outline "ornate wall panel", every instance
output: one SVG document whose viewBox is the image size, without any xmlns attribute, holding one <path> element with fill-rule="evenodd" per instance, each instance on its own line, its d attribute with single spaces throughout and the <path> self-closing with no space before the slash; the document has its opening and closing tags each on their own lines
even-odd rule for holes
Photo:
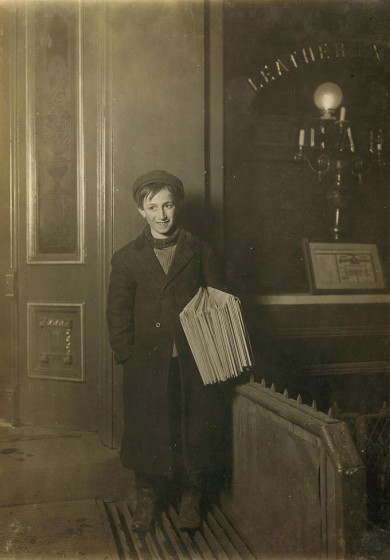
<svg viewBox="0 0 390 560">
<path fill-rule="evenodd" d="M 84 321 L 83 304 L 28 303 L 28 347 L 29 351 L 28 362 L 28 377 L 84 382 Z"/>
<path fill-rule="evenodd" d="M 27 43 L 28 47 L 26 100 L 27 114 L 27 175 L 29 196 L 28 201 L 28 262 L 83 262 L 83 203 L 84 199 L 83 168 L 82 84 L 81 43 L 81 6 L 76 3 L 51 3 L 27 6 Z"/>
</svg>

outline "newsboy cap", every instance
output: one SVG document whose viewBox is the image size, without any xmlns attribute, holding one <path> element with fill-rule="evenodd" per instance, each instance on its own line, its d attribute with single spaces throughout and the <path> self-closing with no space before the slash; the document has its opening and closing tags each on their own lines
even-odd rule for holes
<svg viewBox="0 0 390 560">
<path fill-rule="evenodd" d="M 140 188 L 150 184 L 159 183 L 169 186 L 175 187 L 184 194 L 184 189 L 182 181 L 174 175 L 166 171 L 162 170 L 153 170 L 141 176 L 136 179 L 133 185 L 133 196 L 135 197 L 137 192 Z"/>
</svg>

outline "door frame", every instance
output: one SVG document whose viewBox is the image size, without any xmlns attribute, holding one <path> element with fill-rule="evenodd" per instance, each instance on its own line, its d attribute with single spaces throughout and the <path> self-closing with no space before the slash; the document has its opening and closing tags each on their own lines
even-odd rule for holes
<svg viewBox="0 0 390 560">
<path fill-rule="evenodd" d="M 104 0 L 99 6 L 99 69 L 97 80 L 98 121 L 97 134 L 97 149 L 98 217 L 98 252 L 100 256 L 99 277 L 101 301 L 101 310 L 100 347 L 102 352 L 101 413 L 100 434 L 104 444 L 110 446 L 114 445 L 114 393 L 113 375 L 114 371 L 113 356 L 109 345 L 107 332 L 105 303 L 109 282 L 110 266 L 113 249 L 114 208 L 113 199 L 113 141 L 112 104 L 112 65 L 110 61 L 112 49 L 112 39 L 107 22 L 107 6 Z"/>
<path fill-rule="evenodd" d="M 9 264 L 5 279 L 5 294 L 9 304 L 8 312 L 10 319 L 9 339 L 10 347 L 10 370 L 8 374 L 8 381 L 4 396 L 5 404 L 5 410 L 4 419 L 15 426 L 20 425 L 19 394 L 19 350 L 18 339 L 19 317 L 17 276 L 18 262 L 18 217 L 19 213 L 18 204 L 19 180 L 19 139 L 18 130 L 19 116 L 18 112 L 19 106 L 18 78 L 17 37 L 17 5 L 8 5 L 8 11 L 5 15 L 9 32 L 7 45 L 9 53 L 7 68 L 8 83 L 7 92 L 7 101 L 5 105 L 9 109 L 8 128 L 9 153 L 8 166 L 9 188 L 9 233 L 8 244 Z"/>
</svg>

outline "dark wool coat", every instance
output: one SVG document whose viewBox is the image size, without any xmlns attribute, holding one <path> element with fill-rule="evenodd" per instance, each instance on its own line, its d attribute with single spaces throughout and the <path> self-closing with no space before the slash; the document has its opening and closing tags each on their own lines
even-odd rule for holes
<svg viewBox="0 0 390 560">
<path fill-rule="evenodd" d="M 204 386 L 194 361 L 180 323 L 179 314 L 196 293 L 199 287 L 208 285 L 222 289 L 221 274 L 211 248 L 187 231 L 181 229 L 172 264 L 166 276 L 144 232 L 139 237 L 116 252 L 112 259 L 112 268 L 108 296 L 107 315 L 110 341 L 116 361 L 124 364 L 124 431 L 121 453 L 122 462 L 126 467 L 152 474 L 168 475 L 172 473 L 173 462 L 170 434 L 170 415 L 168 395 L 168 376 L 174 340 L 178 351 L 180 367 L 182 412 L 181 429 L 184 461 L 188 470 L 203 469 L 219 459 L 216 444 L 220 437 L 226 401 L 219 385 Z"/>
</svg>

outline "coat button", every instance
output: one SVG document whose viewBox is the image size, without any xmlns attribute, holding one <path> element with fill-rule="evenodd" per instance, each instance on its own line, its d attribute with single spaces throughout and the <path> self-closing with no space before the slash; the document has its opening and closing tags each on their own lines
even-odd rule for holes
<svg viewBox="0 0 390 560">
<path fill-rule="evenodd" d="M 156 326 L 158 329 L 161 325 L 161 323 L 160 322 L 156 322 Z"/>
<path fill-rule="evenodd" d="M 155 352 L 159 350 L 159 347 L 157 346 L 156 345 L 153 349 Z"/>
</svg>

